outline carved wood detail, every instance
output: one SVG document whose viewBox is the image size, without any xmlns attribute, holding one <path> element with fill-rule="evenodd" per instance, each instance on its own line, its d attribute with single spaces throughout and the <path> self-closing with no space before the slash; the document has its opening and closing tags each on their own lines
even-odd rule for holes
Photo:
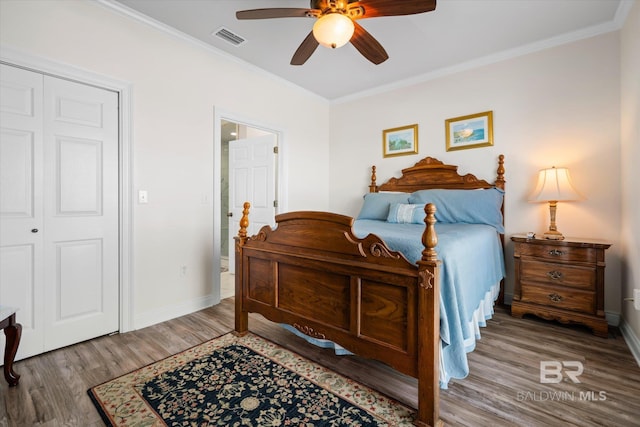
<svg viewBox="0 0 640 427">
<path fill-rule="evenodd" d="M 317 331 L 311 327 L 305 325 L 301 325 L 297 323 L 293 323 L 293 327 L 298 330 L 304 334 L 314 338 L 321 339 L 326 339 L 326 335 Z"/>
<path fill-rule="evenodd" d="M 379 257 L 384 257 L 389 258 L 398 259 L 402 256 L 398 252 L 390 251 L 384 243 L 378 242 L 374 242 L 370 247 L 370 252 L 372 256 Z"/>
<path fill-rule="evenodd" d="M 435 274 L 427 270 L 420 270 L 418 274 L 419 274 L 420 280 L 420 286 L 424 288 L 425 289 L 432 289 L 434 286 Z"/>
<path fill-rule="evenodd" d="M 441 161 L 435 158 L 427 157 L 417 162 L 414 166 L 402 170 L 402 176 L 399 178 L 393 177 L 381 185 L 376 185 L 376 166 L 372 166 L 371 182 L 369 186 L 370 192 L 389 191 L 394 191 L 411 192 L 424 189 L 486 189 L 496 187 L 505 190 L 504 167 L 504 155 L 500 154 L 498 158 L 498 167 L 496 173 L 496 178 L 493 185 L 485 180 L 478 179 L 475 175 L 471 174 L 460 175 L 457 171 L 458 166 L 445 164 Z"/>
</svg>

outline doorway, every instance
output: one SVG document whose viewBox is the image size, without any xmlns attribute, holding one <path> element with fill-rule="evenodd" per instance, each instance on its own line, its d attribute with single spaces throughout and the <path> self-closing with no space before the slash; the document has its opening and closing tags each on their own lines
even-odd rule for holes
<svg viewBox="0 0 640 427">
<path fill-rule="evenodd" d="M 220 299 L 232 297 L 235 293 L 234 276 L 234 243 L 233 236 L 237 235 L 238 223 L 242 214 L 241 205 L 246 201 L 251 202 L 252 206 L 249 234 L 255 233 L 262 225 L 274 225 L 274 216 L 277 211 L 278 199 L 277 189 L 278 185 L 278 136 L 276 132 L 230 119 L 221 119 L 220 124 L 221 133 L 220 180 Z"/>
</svg>

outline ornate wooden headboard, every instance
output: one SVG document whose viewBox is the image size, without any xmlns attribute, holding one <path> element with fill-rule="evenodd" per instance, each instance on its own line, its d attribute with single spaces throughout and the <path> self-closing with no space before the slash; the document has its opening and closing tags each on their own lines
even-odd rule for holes
<svg viewBox="0 0 640 427">
<path fill-rule="evenodd" d="M 391 191 L 412 192 L 425 189 L 486 189 L 495 187 L 505 190 L 504 167 L 504 155 L 500 154 L 498 158 L 497 176 L 494 185 L 488 182 L 477 178 L 472 174 L 461 175 L 457 173 L 458 166 L 452 165 L 447 165 L 437 159 L 431 157 L 427 157 L 421 160 L 411 167 L 402 170 L 402 176 L 398 178 L 393 177 L 379 187 L 376 183 L 376 166 L 372 167 L 371 183 L 369 186 L 370 192 Z"/>
</svg>

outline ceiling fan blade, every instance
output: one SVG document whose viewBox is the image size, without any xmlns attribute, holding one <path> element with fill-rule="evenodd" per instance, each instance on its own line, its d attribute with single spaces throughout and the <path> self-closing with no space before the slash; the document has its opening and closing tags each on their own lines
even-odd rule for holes
<svg viewBox="0 0 640 427">
<path fill-rule="evenodd" d="M 373 63 L 377 65 L 388 59 L 388 54 L 379 42 L 368 32 L 360 25 L 356 22 L 354 22 L 355 30 L 350 42 L 363 56 Z"/>
<path fill-rule="evenodd" d="M 313 32 L 310 32 L 308 36 L 304 40 L 298 48 L 294 54 L 291 60 L 290 65 L 301 65 L 305 63 L 315 51 L 319 44 L 313 35 Z"/>
<path fill-rule="evenodd" d="M 356 19 L 390 16 L 395 16 L 416 14 L 428 12 L 435 10 L 436 6 L 436 0 L 405 0 L 401 1 L 393 0 L 361 0 L 349 4 L 348 9 L 351 10 L 362 9 L 362 14 L 354 13 L 352 17 Z"/>
<path fill-rule="evenodd" d="M 257 9 L 238 11 L 236 13 L 236 18 L 240 20 L 249 19 L 269 19 L 274 18 L 297 17 L 307 17 L 310 9 L 294 8 L 266 8 L 264 9 Z"/>
</svg>

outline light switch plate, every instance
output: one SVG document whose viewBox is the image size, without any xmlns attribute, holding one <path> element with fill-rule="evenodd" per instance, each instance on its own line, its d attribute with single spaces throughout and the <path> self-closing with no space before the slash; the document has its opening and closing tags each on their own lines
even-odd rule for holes
<svg viewBox="0 0 640 427">
<path fill-rule="evenodd" d="M 144 204 L 148 203 L 148 192 L 145 190 L 139 190 L 138 196 L 138 201 L 140 204 Z"/>
</svg>

